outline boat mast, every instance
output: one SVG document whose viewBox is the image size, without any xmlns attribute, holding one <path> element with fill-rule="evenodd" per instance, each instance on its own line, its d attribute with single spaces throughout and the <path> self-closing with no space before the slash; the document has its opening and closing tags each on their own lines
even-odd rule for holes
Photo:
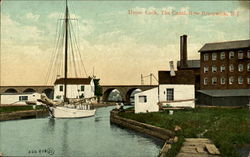
<svg viewBox="0 0 250 157">
<path fill-rule="evenodd" d="M 66 1 L 66 6 L 65 21 L 65 58 L 64 73 L 64 102 L 67 102 L 67 80 L 68 64 L 67 66 L 68 62 L 68 22 L 69 18 L 68 7 L 67 0 Z"/>
</svg>

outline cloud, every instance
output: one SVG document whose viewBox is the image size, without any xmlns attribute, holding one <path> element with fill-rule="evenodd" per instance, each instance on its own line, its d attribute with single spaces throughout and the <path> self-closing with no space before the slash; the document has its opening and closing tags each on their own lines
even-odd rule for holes
<svg viewBox="0 0 250 157">
<path fill-rule="evenodd" d="M 25 16 L 26 19 L 33 21 L 37 21 L 40 17 L 40 15 L 36 15 L 32 13 L 27 13 Z"/>
</svg>

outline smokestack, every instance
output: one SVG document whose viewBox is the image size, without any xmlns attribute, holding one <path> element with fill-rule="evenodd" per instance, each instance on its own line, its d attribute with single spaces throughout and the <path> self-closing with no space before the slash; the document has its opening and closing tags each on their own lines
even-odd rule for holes
<svg viewBox="0 0 250 157">
<path fill-rule="evenodd" d="M 187 67 L 187 35 L 182 35 L 184 36 L 180 36 L 180 67 L 183 68 Z"/>
</svg>

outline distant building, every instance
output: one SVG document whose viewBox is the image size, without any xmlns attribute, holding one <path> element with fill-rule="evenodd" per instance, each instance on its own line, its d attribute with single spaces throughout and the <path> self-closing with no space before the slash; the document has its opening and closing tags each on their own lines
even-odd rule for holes
<svg viewBox="0 0 250 157">
<path fill-rule="evenodd" d="M 250 40 L 239 40 L 237 41 L 233 41 L 213 43 L 207 43 L 199 50 L 200 54 L 201 66 L 200 74 L 201 78 L 200 85 L 201 90 L 197 90 L 198 99 L 198 103 L 202 105 L 219 105 L 244 106 L 250 103 Z"/>
<path fill-rule="evenodd" d="M 68 78 L 67 81 L 67 98 L 89 98 L 94 97 L 94 88 L 95 90 L 94 82 L 92 78 Z M 63 100 L 64 90 L 64 78 L 60 78 L 56 80 L 54 84 L 54 100 Z"/>
<path fill-rule="evenodd" d="M 38 102 L 37 103 L 37 99 L 40 99 L 41 98 L 41 94 L 39 93 L 33 92 L 19 93 L 8 92 L 1 94 L 1 104 L 4 105 L 24 105 L 28 104 L 26 103 L 27 101 L 34 102 L 34 104 L 42 104 Z"/>
</svg>

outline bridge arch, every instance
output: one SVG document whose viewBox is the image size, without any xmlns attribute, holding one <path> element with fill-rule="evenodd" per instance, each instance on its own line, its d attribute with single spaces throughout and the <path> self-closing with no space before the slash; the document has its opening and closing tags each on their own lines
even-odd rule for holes
<svg viewBox="0 0 250 157">
<path fill-rule="evenodd" d="M 120 89 L 114 88 L 111 88 L 107 89 L 105 92 L 104 90 L 103 99 L 104 102 L 108 102 L 109 101 L 109 97 L 112 92 L 116 90 L 118 91 L 121 98 L 120 102 L 121 101 L 123 101 L 122 94 L 121 96 L 121 91 L 118 90 Z"/>
<path fill-rule="evenodd" d="M 136 93 L 143 91 L 139 88 L 133 88 L 129 89 L 126 93 L 126 102 L 130 104 L 132 103 L 134 99 L 133 95 Z M 132 98 L 132 102 L 131 101 Z"/>
<path fill-rule="evenodd" d="M 13 88 L 10 88 L 6 90 L 5 89 L 4 93 L 18 93 L 18 91 L 17 90 Z"/>
<path fill-rule="evenodd" d="M 48 98 L 53 99 L 54 95 L 54 90 L 50 88 L 46 88 L 48 89 L 45 89 L 41 92 L 44 93 L 45 93 Z"/>
<path fill-rule="evenodd" d="M 23 93 L 33 93 L 37 91 L 32 88 L 28 88 L 24 90 Z"/>
</svg>

